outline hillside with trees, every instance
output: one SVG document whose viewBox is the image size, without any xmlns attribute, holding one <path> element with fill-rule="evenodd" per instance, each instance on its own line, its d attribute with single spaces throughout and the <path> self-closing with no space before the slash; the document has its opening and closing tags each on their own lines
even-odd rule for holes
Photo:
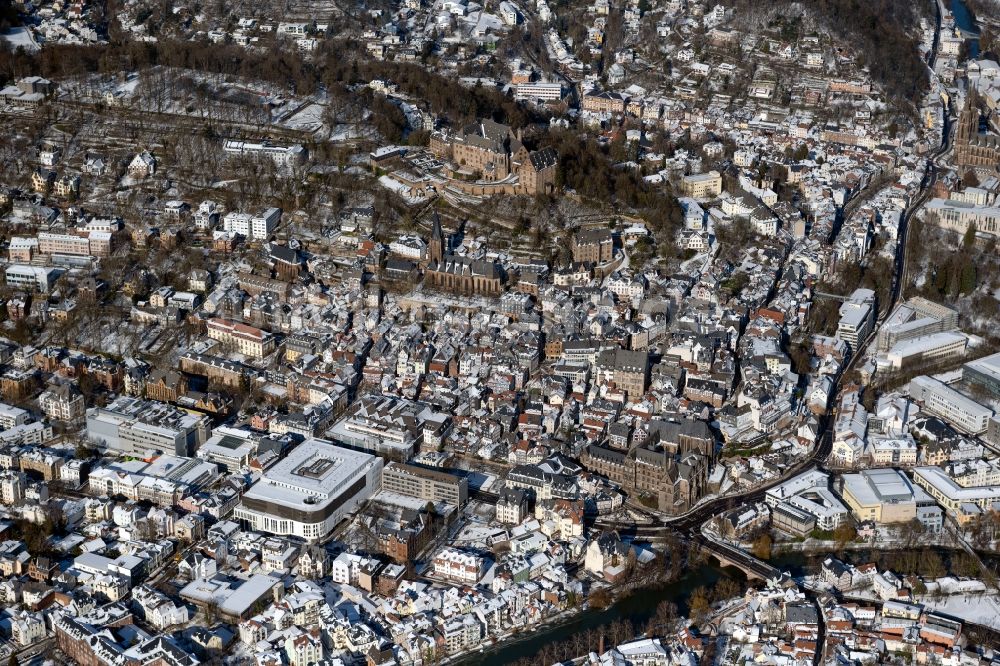
<svg viewBox="0 0 1000 666">
<path fill-rule="evenodd" d="M 778 16 L 786 26 L 811 26 L 829 33 L 844 43 L 849 50 L 857 55 L 859 65 L 868 69 L 874 82 L 883 90 L 890 101 L 900 109 L 910 109 L 928 85 L 927 69 L 919 50 L 917 23 L 922 15 L 930 16 L 933 8 L 931 1 L 913 2 L 909 0 L 804 0 L 763 4 L 754 0 L 724 0 L 726 4 L 743 14 L 742 23 L 754 22 L 763 29 Z M 804 36 L 793 29 L 782 35 L 790 40 Z M 809 20 L 799 22 L 788 20 L 800 15 Z"/>
</svg>

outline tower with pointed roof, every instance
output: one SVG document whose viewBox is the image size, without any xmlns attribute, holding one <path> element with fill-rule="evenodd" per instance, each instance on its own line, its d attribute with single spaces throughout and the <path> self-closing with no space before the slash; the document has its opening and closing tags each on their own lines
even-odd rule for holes
<svg viewBox="0 0 1000 666">
<path fill-rule="evenodd" d="M 435 212 L 431 236 L 428 246 L 428 263 L 431 265 L 439 265 L 443 260 L 445 252 L 445 237 L 441 225 L 439 216 Z"/>
</svg>

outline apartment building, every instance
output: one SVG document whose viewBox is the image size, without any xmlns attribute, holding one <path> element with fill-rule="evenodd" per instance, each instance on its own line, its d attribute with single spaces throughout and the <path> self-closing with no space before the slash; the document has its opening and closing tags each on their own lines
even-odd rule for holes
<svg viewBox="0 0 1000 666">
<path fill-rule="evenodd" d="M 271 207 L 256 215 L 251 215 L 246 213 L 232 212 L 226 214 L 223 218 L 223 230 L 238 234 L 250 239 L 263 241 L 268 240 L 280 221 L 282 212 L 280 208 Z"/>
<path fill-rule="evenodd" d="M 486 559 L 474 554 L 461 551 L 450 547 L 445 547 L 433 559 L 434 572 L 439 577 L 459 583 L 474 585 L 481 580 L 486 570 Z"/>
</svg>

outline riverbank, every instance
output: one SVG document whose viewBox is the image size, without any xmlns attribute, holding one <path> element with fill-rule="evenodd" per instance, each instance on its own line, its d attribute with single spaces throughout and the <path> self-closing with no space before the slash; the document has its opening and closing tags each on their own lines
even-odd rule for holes
<svg viewBox="0 0 1000 666">
<path fill-rule="evenodd" d="M 507 666 L 523 658 L 534 658 L 547 645 L 572 639 L 575 635 L 608 628 L 616 622 L 628 622 L 637 629 L 643 627 L 655 614 L 660 602 L 667 601 L 677 604 L 678 615 L 687 615 L 690 595 L 698 587 L 710 588 L 723 577 L 745 582 L 745 577 L 740 570 L 730 567 L 724 568 L 711 563 L 704 563 L 686 571 L 678 580 L 629 591 L 619 596 L 605 609 L 582 607 L 577 611 L 565 611 L 548 619 L 535 630 L 511 634 L 511 638 L 503 640 L 479 650 L 456 656 L 448 663 L 457 666 Z"/>
</svg>

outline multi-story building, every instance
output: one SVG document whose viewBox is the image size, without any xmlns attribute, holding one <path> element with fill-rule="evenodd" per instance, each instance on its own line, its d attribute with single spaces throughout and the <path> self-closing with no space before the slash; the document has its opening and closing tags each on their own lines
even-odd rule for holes
<svg viewBox="0 0 1000 666">
<path fill-rule="evenodd" d="M 846 474 L 841 477 L 841 494 L 858 521 L 872 521 L 879 524 L 902 524 L 917 520 L 930 532 L 939 532 L 942 526 L 942 514 L 935 501 L 919 487 L 915 487 L 903 473 L 893 469 L 875 469 L 853 474 Z"/>
<path fill-rule="evenodd" d="M 485 573 L 487 561 L 484 557 L 449 547 L 440 550 L 433 560 L 434 572 L 436 576 L 452 581 L 473 586 L 480 581 Z"/>
<path fill-rule="evenodd" d="M 706 173 L 689 175 L 685 176 L 681 179 L 681 192 L 686 196 L 696 199 L 704 199 L 716 197 L 720 195 L 722 191 L 722 179 L 721 174 L 717 171 L 712 170 Z"/>
<path fill-rule="evenodd" d="M 639 399 L 645 392 L 647 387 L 649 374 L 649 353 L 644 351 L 633 351 L 621 349 L 603 350 L 599 355 L 597 359 L 599 378 L 603 381 L 612 382 L 618 388 L 625 392 L 629 400 L 634 401 Z"/>
<path fill-rule="evenodd" d="M 980 434 L 986 431 L 989 420 L 993 414 L 993 410 L 969 398 L 935 378 L 921 375 L 911 380 L 908 386 L 909 395 L 922 406 L 927 413 L 937 416 L 947 421 L 960 431 L 971 434 Z"/>
<path fill-rule="evenodd" d="M 329 431 L 330 435 L 351 447 L 380 453 L 396 460 L 408 460 L 423 441 L 425 422 L 434 418 L 433 410 L 417 402 L 386 396 L 369 395 L 362 398 L 354 408 Z"/>
<path fill-rule="evenodd" d="M 42 232 L 37 235 L 39 253 L 45 254 L 54 254 L 77 255 L 82 256 L 90 254 L 89 241 L 86 237 L 77 235 Z"/>
<path fill-rule="evenodd" d="M 468 496 L 468 479 L 448 473 L 396 462 L 388 462 L 382 471 L 382 490 L 393 492 L 428 501 L 443 501 L 459 507 L 463 506 Z"/>
<path fill-rule="evenodd" d="M 254 240 L 268 240 L 280 221 L 282 212 L 280 208 L 272 208 L 267 209 L 256 215 L 234 212 L 227 213 L 223 218 L 223 229 L 228 232 L 235 233 Z"/>
<path fill-rule="evenodd" d="M 955 329 L 958 325 L 958 314 L 955 310 L 920 297 L 915 297 L 899 305 L 889 316 L 879 330 L 877 340 L 878 351 L 886 352 L 899 342 Z"/>
<path fill-rule="evenodd" d="M 86 409 L 84 398 L 77 388 L 71 383 L 60 383 L 52 386 L 38 397 L 39 406 L 49 419 L 64 421 L 73 421 L 84 416 Z"/>
<path fill-rule="evenodd" d="M 303 163 L 308 155 L 305 148 L 299 144 L 281 145 L 266 141 L 256 142 L 236 140 L 227 140 L 224 145 L 224 152 L 231 156 L 247 156 L 255 158 L 268 158 L 280 165 L 286 166 L 291 165 L 299 165 Z"/>
<path fill-rule="evenodd" d="M 46 293 L 50 291 L 57 278 L 62 275 L 64 271 L 58 268 L 16 264 L 8 267 L 5 271 L 6 284 L 15 288 Z"/>
<path fill-rule="evenodd" d="M 953 331 L 945 331 L 921 337 L 902 340 L 894 344 L 886 354 L 886 359 L 893 368 L 898 370 L 918 365 L 937 363 L 960 357 L 965 354 L 968 341 L 968 337 L 961 332 Z"/>
<path fill-rule="evenodd" d="M 593 113 L 608 114 L 621 114 L 625 112 L 627 100 L 621 94 L 611 91 L 599 91 L 595 90 L 585 94 L 582 101 L 582 109 Z"/>
<path fill-rule="evenodd" d="M 914 482 L 923 489 L 932 497 L 947 511 L 960 519 L 969 513 L 963 505 L 972 505 L 983 511 L 989 510 L 996 502 L 1000 501 L 1000 485 L 975 486 L 965 487 L 952 478 L 941 467 L 916 467 L 914 471 Z"/>
<path fill-rule="evenodd" d="M 12 506 L 17 504 L 24 500 L 27 478 L 23 472 L 10 469 L 0 471 L 0 504 L 7 506 Z"/>
<path fill-rule="evenodd" d="M 962 369 L 962 380 L 966 385 L 985 392 L 995 398 L 1000 398 L 1000 353 L 973 360 L 965 364 Z"/>
<path fill-rule="evenodd" d="M 9 405 L 4 403 L 0 403 L 0 430 L 6 430 L 21 425 L 25 424 L 30 420 L 30 415 L 28 411 L 20 408 Z"/>
<path fill-rule="evenodd" d="M 101 448 L 125 454 L 145 457 L 156 452 L 186 456 L 206 440 L 210 433 L 208 417 L 194 415 L 167 404 L 127 397 L 122 397 L 106 407 L 94 407 L 87 411 L 87 437 Z"/>
<path fill-rule="evenodd" d="M 325 539 L 341 519 L 380 489 L 383 462 L 381 458 L 337 446 L 327 440 L 309 439 L 294 449 L 281 461 L 264 472 L 260 479 L 244 495 L 234 515 L 251 529 L 274 534 L 296 536 L 311 543 Z"/>
<path fill-rule="evenodd" d="M 573 261 L 578 262 L 590 262 L 596 264 L 603 264 L 610 261 L 613 257 L 614 242 L 612 233 L 609 229 L 600 227 L 580 230 L 573 235 L 571 245 Z"/>
<path fill-rule="evenodd" d="M 840 307 L 840 319 L 838 323 L 837 337 L 850 344 L 852 350 L 857 350 L 859 342 L 866 340 L 872 329 L 877 312 L 875 306 L 875 294 L 872 290 L 860 288 L 855 290 L 847 300 Z"/>
<path fill-rule="evenodd" d="M 207 321 L 207 334 L 210 339 L 217 340 L 227 347 L 252 358 L 261 359 L 272 353 L 276 348 L 274 337 L 270 334 L 260 329 L 241 323 L 218 318 L 214 318 Z"/>
<path fill-rule="evenodd" d="M 526 82 L 516 84 L 515 89 L 515 98 L 522 101 L 526 100 L 530 101 L 541 100 L 548 102 L 561 100 L 563 92 L 561 83 L 537 82 Z"/>
</svg>

